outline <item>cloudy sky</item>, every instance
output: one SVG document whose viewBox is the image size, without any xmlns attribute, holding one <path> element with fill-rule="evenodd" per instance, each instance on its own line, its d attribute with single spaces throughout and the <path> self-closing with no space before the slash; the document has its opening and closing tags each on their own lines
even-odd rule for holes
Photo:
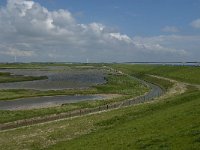
<svg viewBox="0 0 200 150">
<path fill-rule="evenodd" d="M 0 0 L 0 62 L 11 62 L 15 61 L 26 62 L 48 61 L 77 62 L 86 62 L 87 58 L 91 62 L 116 62 L 139 61 L 200 61 L 200 0 L 118 0 L 40 0 Z"/>
</svg>

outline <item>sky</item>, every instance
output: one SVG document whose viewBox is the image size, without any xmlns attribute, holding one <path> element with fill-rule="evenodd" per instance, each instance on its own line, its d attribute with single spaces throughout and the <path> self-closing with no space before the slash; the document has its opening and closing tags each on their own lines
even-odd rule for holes
<svg viewBox="0 0 200 150">
<path fill-rule="evenodd" d="M 45 62 L 49 61 L 66 62 L 130 62 L 142 61 L 140 62 L 163 61 L 200 61 L 200 0 L 122 0 L 69 0 L 0 0 L 0 62 Z"/>
</svg>

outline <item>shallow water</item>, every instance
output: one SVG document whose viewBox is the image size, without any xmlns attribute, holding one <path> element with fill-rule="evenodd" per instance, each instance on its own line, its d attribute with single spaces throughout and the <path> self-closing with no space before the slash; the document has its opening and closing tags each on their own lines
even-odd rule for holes
<svg viewBox="0 0 200 150">
<path fill-rule="evenodd" d="M 50 69 L 4 69 L 0 69 L 0 72 L 9 72 L 16 75 L 35 76 L 46 76 L 49 78 L 45 80 L 28 81 L 20 82 L 4 83 L 0 83 L 0 89 L 25 89 L 46 90 L 53 90 L 70 89 L 87 88 L 93 86 L 93 85 L 102 84 L 106 82 L 104 78 L 105 76 L 104 72 L 102 70 L 92 69 L 81 70 L 75 69 L 56 70 Z"/>
<path fill-rule="evenodd" d="M 75 103 L 88 100 L 101 100 L 105 98 L 104 96 L 94 95 L 75 95 L 73 96 L 55 96 L 49 97 L 51 96 L 43 97 L 27 98 L 17 99 L 19 100 L 4 101 L 0 101 L 0 110 L 25 110 L 37 108 L 43 108 L 48 107 L 57 106 L 68 103 Z"/>
</svg>

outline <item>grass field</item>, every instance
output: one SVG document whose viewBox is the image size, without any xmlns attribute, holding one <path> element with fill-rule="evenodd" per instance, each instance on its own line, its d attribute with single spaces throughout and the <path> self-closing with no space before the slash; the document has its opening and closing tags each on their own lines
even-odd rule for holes
<svg viewBox="0 0 200 150">
<path fill-rule="evenodd" d="M 199 76 L 200 72 L 200 67 L 188 66 L 179 66 L 155 65 L 134 65 L 119 64 L 115 65 L 110 65 L 113 67 L 129 74 L 141 77 L 145 74 L 152 74 L 170 78 L 180 81 L 186 82 L 194 84 L 200 84 L 200 80 Z"/>
<path fill-rule="evenodd" d="M 173 86 L 173 83 L 168 80 L 161 79 L 147 75 L 143 75 L 141 78 L 146 81 L 160 86 L 163 90 L 167 91 L 168 90 Z"/>
<path fill-rule="evenodd" d="M 152 103 L 138 105 L 93 115 L 65 120 L 52 122 L 47 124 L 43 124 L 30 127 L 21 128 L 16 130 L 1 132 L 0 137 L 1 149 L 41 149 L 45 148 L 50 149 L 121 149 L 198 149 L 200 145 L 200 121 L 198 117 L 200 114 L 200 92 L 193 89 L 179 96 Z"/>
<path fill-rule="evenodd" d="M 88 63 L 61 63 L 63 62 L 57 63 L 52 62 L 46 63 L 47 62 L 43 63 L 0 63 L 0 68 L 3 69 L 7 69 L 5 68 L 12 69 L 10 68 L 15 69 L 36 69 L 50 67 L 56 67 L 54 66 L 59 67 L 57 66 L 66 67 L 70 67 L 74 68 L 75 67 L 80 68 L 78 67 L 83 68 L 92 68 L 90 67 L 94 68 L 96 67 L 98 68 L 103 66 L 107 64 L 103 63 L 96 63 L 98 64 L 90 63 L 92 64 Z"/>
<path fill-rule="evenodd" d="M 199 149 L 200 145 L 200 120 L 196 118 L 200 115 L 200 92 L 189 92 L 180 96 L 157 103 L 138 106 L 133 109 L 129 108 L 120 110 L 120 111 L 111 112 L 101 115 L 109 115 L 113 117 L 105 119 L 99 119 L 94 123 L 95 127 L 94 131 L 89 134 L 84 135 L 74 139 L 67 142 L 61 142 L 49 148 L 50 149 L 92 149 L 158 149 Z M 113 113 L 117 113 L 114 116 Z"/>
<path fill-rule="evenodd" d="M 7 68 L 11 69 L 9 68 L 20 69 L 27 69 L 34 68 L 32 69 L 41 68 L 46 68 L 48 66 L 66 66 L 69 64 L 61 63 L 0 63 L 0 68 L 5 68 L 3 69 Z"/>
<path fill-rule="evenodd" d="M 0 100 L 13 100 L 26 97 L 32 97 L 47 96 L 64 95 L 73 95 L 80 94 L 84 95 L 89 94 L 96 94 L 98 93 L 96 89 L 94 88 L 89 88 L 91 89 L 75 90 L 72 89 L 68 90 L 52 90 L 44 91 L 34 90 L 18 89 L 12 89 L 4 90 L 0 90 Z"/>
</svg>

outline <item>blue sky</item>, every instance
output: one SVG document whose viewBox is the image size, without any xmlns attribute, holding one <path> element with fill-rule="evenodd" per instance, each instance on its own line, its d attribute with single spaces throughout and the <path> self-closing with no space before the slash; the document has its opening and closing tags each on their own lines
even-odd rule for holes
<svg viewBox="0 0 200 150">
<path fill-rule="evenodd" d="M 161 29 L 165 26 L 176 26 L 183 30 L 181 34 L 200 34 L 200 31 L 193 30 L 188 23 L 200 17 L 200 0 L 122 0 L 86 0 L 88 1 L 82 0 L 34 0 L 37 2 L 51 10 L 66 9 L 72 12 L 79 21 L 84 23 L 95 22 L 100 22 L 109 26 L 115 27 L 121 31 L 132 36 L 138 35 L 141 36 L 151 36 L 163 34 Z M 0 3 L 1 6 L 6 4 L 6 0 L 1 0 Z"/>
<path fill-rule="evenodd" d="M 40 5 L 36 7 L 48 9 L 48 14 L 55 12 L 59 12 L 59 8 L 65 10 L 71 14 L 71 20 L 75 20 L 75 23 L 62 29 L 66 29 L 74 30 L 70 27 L 81 24 L 86 26 L 87 30 L 92 29 L 82 37 L 88 37 L 84 44 L 85 48 L 72 45 L 68 39 L 65 43 L 69 43 L 58 48 L 58 52 L 52 47 L 56 46 L 47 44 L 47 48 L 51 47 L 51 57 L 54 57 L 52 52 L 56 51 L 56 55 L 60 52 L 60 55 L 70 55 L 69 61 L 73 61 L 84 60 L 88 57 L 95 61 L 107 61 L 111 60 L 116 61 L 141 61 L 151 61 L 155 60 L 159 61 L 165 59 L 165 61 L 184 60 L 198 61 L 199 55 L 200 20 L 200 0 L 122 0 L 86 0 L 34 0 L 33 3 Z M 36 47 L 30 47 L 35 41 L 30 37 L 34 33 L 29 33 L 30 40 L 22 44 L 27 45 L 35 55 L 39 55 L 39 54 L 43 47 L 45 49 L 44 45 Z M 26 18 L 19 15 L 16 20 L 27 22 L 32 20 L 36 20 L 33 15 Z M 109 41 L 108 45 L 104 44 L 108 39 L 104 38 L 109 35 L 116 40 L 120 40 L 120 46 L 115 43 L 118 41 Z M 18 46 L 17 51 L 26 51 L 26 47 L 19 46 L 20 41 L 16 41 L 17 44 L 6 49 L 13 49 L 13 46 Z M 10 0 L 10 5 L 16 2 L 20 5 L 17 9 L 24 9 L 23 2 L 28 0 L 18 0 L 22 2 L 20 3 L 15 0 Z M 96 36 L 95 32 L 93 36 L 88 34 L 94 31 L 94 26 L 99 28 L 101 35 Z M 2 9 L 9 9 L 6 0 L 1 0 L 0 5 Z M 5 48 L 10 44 L 6 40 L 2 45 L 5 50 L 0 54 L 8 55 Z M 13 26 L 18 32 L 17 36 L 27 31 L 18 30 L 16 22 L 13 22 Z M 77 35 L 73 38 L 80 41 L 82 40 L 76 31 L 80 29 L 75 29 L 73 35 Z M 92 51 L 95 47 L 90 43 L 97 43 L 97 50 Z M 20 60 L 28 61 L 27 59 L 19 55 Z M 121 51 L 119 50 L 115 53 L 115 47 L 121 48 Z M 49 58 L 40 57 L 41 59 L 49 61 Z M 7 56 L 7 60 L 11 61 L 12 57 Z M 95 55 L 96 51 L 99 51 L 99 57 Z M 59 56 L 55 56 L 61 60 L 66 60 Z M 98 41 L 105 41 L 101 46 Z M 70 20 L 66 20 L 65 24 L 69 24 Z M 103 54 L 107 54 L 107 58 L 103 58 Z M 13 15 L 9 13 L 10 21 Z M 131 42 L 127 41 L 127 37 L 131 39 Z M 32 59 L 37 61 L 34 55 Z M 38 21 L 37 26 L 41 23 L 43 23 Z M 89 37 L 93 37 L 91 42 Z M 11 8 L 16 10 L 15 6 Z M 155 54 L 159 56 L 154 58 Z M 25 16 L 29 16 L 27 12 Z M 53 40 L 54 35 L 51 34 Z M 47 37 L 43 36 L 43 40 Z M 97 38 L 97 42 L 93 40 Z M 171 57 L 173 53 L 175 57 Z M 38 39 L 41 38 L 38 34 Z M 80 57 L 75 57 L 80 54 Z M 131 58 L 129 54 L 133 55 Z M 22 18 L 27 20 L 21 20 Z M 132 51 L 129 49 L 135 49 Z M 109 45 L 111 42 L 112 46 Z M 29 25 L 30 28 L 33 27 Z M 112 56 L 114 54 L 117 56 Z"/>
<path fill-rule="evenodd" d="M 162 28 L 166 26 L 175 26 L 183 30 L 180 34 L 196 34 L 197 31 L 192 29 L 189 24 L 192 21 L 200 17 L 200 0 L 99 0 L 63 0 L 35 0 L 51 10 L 63 9 L 67 9 L 74 13 L 80 21 L 85 23 L 94 22 L 100 22 L 109 26 L 116 27 L 121 31 L 131 36 L 139 35 L 140 36 L 151 36 L 163 34 Z M 198 31 L 198 35 L 200 32 Z"/>
</svg>

